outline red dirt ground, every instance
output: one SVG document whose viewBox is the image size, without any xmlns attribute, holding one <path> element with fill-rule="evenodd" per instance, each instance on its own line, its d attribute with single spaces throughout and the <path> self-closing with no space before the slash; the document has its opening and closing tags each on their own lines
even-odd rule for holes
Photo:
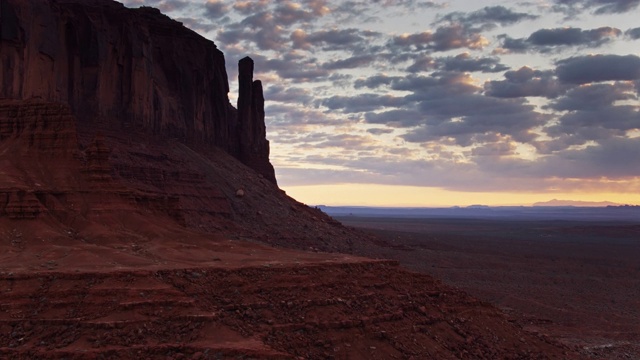
<svg viewBox="0 0 640 360">
<path fill-rule="evenodd" d="M 339 254 L 312 253 L 270 248 L 250 242 L 194 238 L 173 243 L 132 245 L 123 243 L 101 244 L 31 244 L 23 240 L 3 245 L 0 305 L 0 355 L 10 358 L 147 358 L 196 359 L 239 358 L 302 358 L 383 359 L 396 358 L 471 359 L 484 358 L 541 359 L 573 356 L 570 348 L 560 346 L 547 338 L 523 330 L 494 308 L 427 276 L 408 272 L 394 262 L 370 260 Z M 20 239 L 20 233 L 13 233 L 14 239 Z"/>
</svg>

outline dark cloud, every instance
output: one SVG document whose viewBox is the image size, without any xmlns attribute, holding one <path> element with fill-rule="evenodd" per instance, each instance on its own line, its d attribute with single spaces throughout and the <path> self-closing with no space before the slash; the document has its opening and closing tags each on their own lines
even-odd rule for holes
<svg viewBox="0 0 640 360">
<path fill-rule="evenodd" d="M 277 4 L 275 7 L 269 8 L 263 8 L 266 10 L 251 13 L 238 24 L 240 26 L 247 26 L 253 28 L 267 29 L 270 27 L 287 27 L 301 23 L 303 24 L 308 23 L 323 15 L 312 12 L 295 3 L 286 2 Z"/>
<path fill-rule="evenodd" d="M 427 49 L 433 41 L 433 33 L 429 31 L 426 32 L 410 34 L 404 34 L 399 36 L 395 36 L 391 41 L 391 45 L 397 46 L 412 47 L 419 49 Z"/>
<path fill-rule="evenodd" d="M 340 110 L 346 113 L 366 112 L 371 111 L 385 107 L 399 107 L 407 103 L 403 98 L 386 95 L 382 95 L 369 93 L 352 96 L 333 96 L 321 101 L 322 104 L 331 110 Z"/>
<path fill-rule="evenodd" d="M 496 27 L 498 25 L 505 26 L 514 24 L 526 20 L 533 20 L 539 17 L 537 16 L 525 13 L 516 12 L 503 6 L 490 6 L 470 13 L 456 12 L 450 13 L 441 17 L 438 21 L 439 23 L 443 22 L 460 23 L 470 27 L 478 26 L 486 30 Z"/>
<path fill-rule="evenodd" d="M 329 71 L 325 69 L 317 67 L 310 63 L 305 64 L 301 63 L 282 62 L 278 61 L 277 64 L 278 69 L 276 72 L 282 79 L 292 79 L 301 82 L 313 82 L 324 81 L 331 75 Z M 276 61 L 268 61 L 269 66 L 275 65 Z"/>
<path fill-rule="evenodd" d="M 391 84 L 391 88 L 395 90 L 408 91 L 414 92 L 407 97 L 415 101 L 431 100 L 435 100 L 448 97 L 453 97 L 461 95 L 480 93 L 482 89 L 476 85 L 471 75 L 467 73 L 451 72 L 436 72 L 428 76 L 413 76 L 399 77 L 394 79 Z"/>
<path fill-rule="evenodd" d="M 318 143 L 314 144 L 314 148 L 329 148 L 352 149 L 352 150 L 356 149 L 360 151 L 373 150 L 377 148 L 372 145 L 370 138 L 357 135 L 349 134 L 330 134 L 325 137 L 324 140 Z M 326 161 L 323 162 L 327 163 Z"/>
<path fill-rule="evenodd" d="M 330 134 L 321 131 L 300 133 L 288 131 L 289 132 L 278 133 L 278 139 L 279 143 L 288 144 L 295 144 L 305 146 L 307 145 L 312 146 L 312 145 L 325 140 Z M 302 159 L 302 154 L 290 154 L 290 156 L 294 156 L 298 160 Z"/>
<path fill-rule="evenodd" d="M 488 73 L 501 72 L 509 69 L 509 67 L 500 63 L 500 58 L 490 57 L 473 57 L 468 53 L 463 53 L 452 57 L 438 58 L 436 61 L 438 69 L 448 71 L 473 72 L 483 72 Z"/>
<path fill-rule="evenodd" d="M 638 97 L 633 84 L 629 82 L 619 82 L 611 84 L 603 83 L 578 86 L 569 90 L 566 94 L 550 103 L 548 108 L 554 110 L 557 114 L 563 113 L 556 122 L 544 129 L 547 135 L 553 139 L 536 144 L 540 153 L 561 151 L 576 145 L 583 145 L 590 141 L 601 141 L 618 136 L 625 136 L 626 131 L 638 128 L 640 121 L 640 107 L 628 103 L 638 103 Z"/>
<path fill-rule="evenodd" d="M 238 43 L 244 39 L 249 35 L 251 35 L 240 29 L 235 30 L 230 30 L 220 31 L 217 33 L 216 42 L 219 43 L 225 44 L 225 46 L 230 46 Z"/>
<path fill-rule="evenodd" d="M 367 52 L 376 54 L 379 58 L 381 62 L 385 62 L 393 66 L 403 64 L 410 61 L 416 61 L 422 58 L 428 58 L 429 56 L 427 52 L 409 51 L 404 51 L 401 49 L 396 49 L 389 47 L 375 46 L 371 46 Z"/>
<path fill-rule="evenodd" d="M 304 23 L 309 22 L 315 19 L 319 15 L 311 11 L 308 11 L 298 4 L 286 2 L 287 3 L 280 4 L 275 7 L 273 11 L 273 15 L 276 23 L 282 25 L 286 26 L 290 26 L 297 23 Z"/>
<path fill-rule="evenodd" d="M 462 48 L 477 49 L 481 49 L 489 43 L 479 32 L 472 31 L 459 24 L 450 24 L 452 25 L 438 27 L 435 32 L 426 32 L 410 34 L 405 34 L 393 37 L 389 43 L 392 50 L 396 49 L 400 51 L 404 49 L 422 50 L 443 51 Z"/>
<path fill-rule="evenodd" d="M 471 156 L 481 156 L 488 157 L 486 156 L 495 157 L 500 157 L 505 156 L 514 155 L 516 151 L 516 147 L 514 143 L 510 142 L 495 142 L 491 143 L 483 144 L 482 145 L 475 147 L 471 150 Z"/>
<path fill-rule="evenodd" d="M 600 109 L 613 106 L 617 101 L 628 100 L 636 100 L 637 98 L 633 84 L 621 82 L 611 84 L 604 83 L 578 86 L 568 91 L 566 95 L 556 100 L 550 107 L 555 110 L 562 111 L 582 110 L 583 111 Z"/>
<path fill-rule="evenodd" d="M 250 1 L 236 1 L 233 6 L 233 9 L 243 15 L 248 15 L 257 13 L 265 11 L 270 1 L 263 0 L 259 1 L 248 0 Z"/>
<path fill-rule="evenodd" d="M 268 12 L 264 12 L 252 15 L 239 22 L 228 25 L 227 29 L 219 31 L 217 35 L 217 40 L 228 46 L 240 43 L 242 41 L 253 43 L 261 50 L 281 50 L 286 48 L 287 40 L 285 36 L 286 32 L 283 27 L 278 24 L 272 14 Z"/>
<path fill-rule="evenodd" d="M 555 156 L 549 157 L 534 166 L 538 176 L 552 176 L 564 178 L 570 178 L 597 179 L 606 178 L 610 179 L 640 176 L 640 157 L 632 155 L 640 153 L 640 138 L 629 138 L 613 137 L 608 139 L 604 139 L 595 144 L 588 146 L 584 149 L 575 149 L 558 152 Z"/>
<path fill-rule="evenodd" d="M 553 138 L 550 140 L 544 140 L 533 142 L 531 143 L 539 154 L 547 155 L 554 154 L 565 150 L 574 145 L 584 145 L 587 140 L 575 134 L 570 135 L 557 130 L 561 128 L 555 127 L 545 129 L 549 134 L 553 133 Z"/>
<path fill-rule="evenodd" d="M 344 123 L 344 119 L 337 118 L 329 116 L 324 112 L 318 109 L 311 107 L 304 107 L 297 103 L 288 103 L 280 102 L 276 103 L 266 102 L 265 107 L 266 119 L 268 128 L 276 131 L 280 128 L 284 133 L 289 134 L 298 126 L 313 125 L 336 125 Z M 295 134 L 296 138 L 301 134 Z"/>
<path fill-rule="evenodd" d="M 419 8 L 444 8 L 447 6 L 446 3 L 439 3 L 431 1 L 417 1 L 416 4 L 417 2 L 416 6 Z"/>
<path fill-rule="evenodd" d="M 338 72 L 334 72 L 326 79 L 331 82 L 331 87 L 334 89 L 348 89 L 352 88 L 353 84 L 353 76 L 349 74 L 345 74 Z"/>
<path fill-rule="evenodd" d="M 356 89 L 363 88 L 375 89 L 381 86 L 391 84 L 395 80 L 400 78 L 398 77 L 392 77 L 385 75 L 377 75 L 362 79 L 358 79 L 354 82 L 354 86 Z"/>
<path fill-rule="evenodd" d="M 426 72 L 434 70 L 436 66 L 434 59 L 429 56 L 424 55 L 417 58 L 412 65 L 409 66 L 406 70 L 411 73 Z"/>
<path fill-rule="evenodd" d="M 218 39 L 222 41 L 229 46 L 236 44 L 242 41 L 255 44 L 260 50 L 270 50 L 277 51 L 289 48 L 289 40 L 294 40 L 291 36 L 291 28 L 295 26 L 304 27 L 316 21 L 328 13 L 323 1 L 317 0 L 308 0 L 301 4 L 289 2 L 272 2 L 266 1 L 248 2 L 243 1 L 237 2 L 233 5 L 234 12 L 247 16 L 240 21 L 226 25 L 224 30 L 218 31 Z M 229 7 L 222 1 L 216 0 L 205 4 L 208 13 L 218 17 L 224 11 L 229 11 Z"/>
<path fill-rule="evenodd" d="M 369 5 L 374 4 L 379 5 L 383 7 L 391 7 L 402 6 L 410 9 L 419 8 L 441 8 L 445 6 L 441 3 L 439 3 L 432 1 L 410 0 L 371 0 L 362 2 Z"/>
<path fill-rule="evenodd" d="M 445 2 L 441 3 L 430 1 L 402 0 L 348 0 L 344 1 L 336 1 L 331 7 L 331 12 L 336 15 L 339 21 L 348 21 L 352 22 L 355 20 L 362 22 L 378 22 L 382 16 L 391 16 L 390 10 L 397 10 L 397 15 L 405 14 L 410 11 L 431 8 L 443 8 L 447 6 Z"/>
<path fill-rule="evenodd" d="M 551 8 L 556 11 L 562 12 L 570 16 L 574 16 L 582 11 L 589 10 L 594 10 L 594 13 L 599 15 L 617 13 L 623 13 L 636 9 L 640 4 L 640 0 L 553 0 L 554 6 Z"/>
<path fill-rule="evenodd" d="M 600 28 L 588 30 L 583 30 L 579 28 L 566 28 L 544 29 L 539 30 L 531 34 L 528 39 L 529 43 L 534 46 L 581 46 L 596 47 L 622 34 L 620 29 L 609 27 L 600 27 Z"/>
<path fill-rule="evenodd" d="M 321 49 L 327 51 L 346 50 L 352 52 L 366 47 L 371 39 L 379 36 L 379 33 L 351 28 L 346 29 L 341 29 L 323 30 L 307 34 L 304 30 L 298 29 L 291 33 L 290 38 L 293 44 L 294 48 L 309 50 Z"/>
<path fill-rule="evenodd" d="M 640 27 L 636 28 L 630 29 L 625 32 L 625 35 L 630 38 L 636 40 L 640 39 Z"/>
<path fill-rule="evenodd" d="M 593 185 L 602 185 L 601 180 L 606 179 L 621 179 L 640 176 L 640 157 L 632 156 L 640 150 L 640 138 L 631 139 L 619 137 L 613 137 L 589 145 L 583 148 L 577 148 L 558 151 L 552 156 L 547 156 L 535 161 L 531 161 L 514 158 L 504 158 L 474 159 L 480 171 L 478 178 L 492 174 L 502 174 L 504 178 L 526 184 L 525 187 L 530 189 L 539 188 L 548 192 L 550 187 L 563 189 L 567 189 L 567 179 L 593 181 Z M 623 181 L 619 183 L 611 182 L 612 187 L 618 187 L 617 191 L 629 191 L 629 183 Z M 572 191 L 577 187 L 590 185 L 581 182 L 571 181 L 569 186 Z M 505 183 L 506 188 L 513 188 L 511 184 Z"/>
<path fill-rule="evenodd" d="M 563 115 L 560 119 L 560 124 L 552 126 L 546 129 L 547 134 L 552 136 L 565 135 L 572 137 L 578 137 L 584 140 L 600 140 L 604 138 L 608 138 L 614 135 L 624 135 L 627 130 L 637 129 L 640 118 L 640 114 L 637 107 L 626 105 L 610 106 L 578 111 L 573 111 Z M 606 134 L 600 131 L 594 132 L 594 129 L 601 130 L 605 130 Z M 599 137 L 592 137 L 588 134 L 598 134 Z"/>
<path fill-rule="evenodd" d="M 343 165 L 346 161 L 345 156 L 328 158 L 322 155 L 314 154 L 309 153 L 309 150 L 322 148 L 326 149 L 331 148 L 338 148 L 350 153 L 376 151 L 375 142 L 372 136 L 367 134 L 362 135 L 347 133 L 329 133 L 320 131 L 318 132 L 303 134 L 284 134 L 278 138 L 281 143 L 294 144 L 297 148 L 306 150 L 304 154 L 291 154 L 287 156 L 288 160 L 299 161 L 304 161 L 314 163 L 323 163 L 326 165 Z"/>
<path fill-rule="evenodd" d="M 208 18 L 217 19 L 227 15 L 231 8 L 222 0 L 208 0 L 204 5 L 205 9 L 205 13 Z"/>
<path fill-rule="evenodd" d="M 340 3 L 345 7 L 361 10 L 367 7 L 369 8 L 373 5 L 380 6 L 384 8 L 395 7 L 402 7 L 410 9 L 421 8 L 441 8 L 446 5 L 432 1 L 410 0 L 368 0 L 366 1 L 341 1 Z M 340 7 L 341 10 L 344 7 Z"/>
<path fill-rule="evenodd" d="M 553 71 L 545 71 L 535 70 L 526 66 L 517 70 L 509 71 L 504 74 L 505 80 L 486 82 L 484 86 L 486 95 L 490 96 L 506 98 L 529 97 L 539 97 L 554 98 L 558 96 L 563 92 L 564 88 L 555 77 Z"/>
<path fill-rule="evenodd" d="M 488 97 L 477 94 L 465 94 L 436 100 L 422 100 L 419 105 L 419 110 L 428 117 L 427 131 L 425 140 L 437 137 L 455 137 L 459 135 L 482 134 L 494 132 L 512 136 L 519 141 L 524 142 L 531 140 L 531 135 L 527 132 L 532 128 L 542 124 L 543 117 L 534 111 L 534 107 L 516 99 L 505 99 Z M 405 138 L 412 141 L 421 141 L 419 134 L 412 134 L 415 136 Z"/>
<path fill-rule="evenodd" d="M 438 27 L 433 35 L 432 48 L 435 51 L 443 51 L 460 48 L 467 48 L 476 50 L 481 49 L 489 43 L 480 33 L 473 32 L 464 27 L 457 24 L 452 24 L 454 25 Z"/>
<path fill-rule="evenodd" d="M 419 125 L 425 122 L 425 118 L 423 114 L 417 110 L 401 109 L 395 109 L 376 113 L 374 112 L 369 112 L 365 114 L 365 122 L 373 124 L 384 124 L 391 127 L 411 127 Z"/>
<path fill-rule="evenodd" d="M 533 33 L 527 38 L 514 39 L 501 34 L 502 44 L 501 48 L 509 52 L 524 52 L 532 50 L 546 52 L 562 47 L 570 46 L 595 48 L 603 45 L 622 35 L 622 31 L 616 28 L 608 27 L 600 27 L 600 28 L 588 30 L 583 30 L 579 28 L 565 28 L 543 29 L 537 31 Z"/>
<path fill-rule="evenodd" d="M 525 38 L 520 38 L 516 39 L 512 38 L 505 34 L 497 36 L 501 43 L 500 48 L 493 50 L 494 54 L 513 53 L 522 53 L 527 51 L 530 49 L 530 45 Z"/>
<path fill-rule="evenodd" d="M 411 129 L 402 138 L 410 142 L 422 142 L 437 141 L 444 138 L 452 138 L 459 146 L 470 146 L 476 136 L 494 133 L 511 136 L 515 141 L 526 142 L 536 137 L 529 130 L 543 124 L 546 116 L 536 112 L 533 106 L 520 99 L 506 99 L 484 96 L 481 88 L 476 85 L 469 74 L 457 72 L 437 72 L 427 76 L 418 76 L 392 77 L 381 75 L 355 81 L 356 87 L 378 88 L 384 86 L 394 90 L 411 92 L 403 99 L 405 103 L 402 108 L 377 111 L 380 107 L 372 107 L 365 115 L 365 122 Z"/>
<path fill-rule="evenodd" d="M 311 9 L 312 13 L 317 14 L 315 15 L 323 16 L 327 14 L 331 11 L 329 7 L 328 2 L 327 0 L 304 0 L 300 2 L 304 5 L 302 6 Z"/>
<path fill-rule="evenodd" d="M 379 135 L 388 134 L 393 132 L 393 129 L 385 128 L 370 128 L 372 129 L 367 129 L 367 132 L 372 134 L 375 135 Z"/>
<path fill-rule="evenodd" d="M 366 79 L 359 79 L 354 82 L 354 88 L 364 88 L 375 89 L 384 86 L 386 86 L 393 90 L 407 91 L 414 94 L 407 96 L 408 100 L 415 101 L 419 101 L 425 99 L 435 99 L 462 94 L 477 93 L 482 89 L 473 84 L 473 79 L 469 74 L 456 72 L 437 72 L 427 76 L 419 76 L 415 75 L 401 76 L 396 76 L 376 75 Z"/>
<path fill-rule="evenodd" d="M 600 141 L 597 145 L 591 146 L 583 151 L 576 152 L 569 154 L 562 154 L 573 160 L 583 162 L 585 166 L 580 167 L 582 171 L 589 171 L 585 175 L 591 177 L 598 177 L 604 174 L 610 178 L 633 176 L 640 176 L 640 157 L 634 155 L 640 153 L 640 138 L 629 139 L 616 137 Z"/>
<path fill-rule="evenodd" d="M 362 55 L 358 56 L 354 56 L 349 58 L 327 62 L 321 65 L 323 68 L 328 70 L 345 69 L 351 69 L 356 68 L 365 67 L 372 63 L 377 58 L 373 55 Z"/>
<path fill-rule="evenodd" d="M 556 74 L 561 82 L 575 84 L 583 84 L 595 82 L 622 80 L 635 80 L 640 79 L 640 57 L 633 55 L 622 56 L 618 55 L 588 55 L 584 56 L 578 56 L 558 61 L 556 64 Z"/>
<path fill-rule="evenodd" d="M 280 85 L 268 85 L 264 92 L 264 98 L 268 101 L 280 102 L 294 104 L 299 104 L 303 105 L 311 103 L 313 99 L 311 95 L 308 90 L 297 87 L 286 86 Z"/>
</svg>

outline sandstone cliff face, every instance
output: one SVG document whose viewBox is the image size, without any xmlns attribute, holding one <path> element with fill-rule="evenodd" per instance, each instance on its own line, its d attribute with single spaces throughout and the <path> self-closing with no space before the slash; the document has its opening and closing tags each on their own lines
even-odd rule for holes
<svg viewBox="0 0 640 360">
<path fill-rule="evenodd" d="M 240 114 L 253 113 L 256 117 L 237 119 L 236 110 L 229 104 L 229 92 L 224 55 L 214 44 L 152 8 L 128 9 L 119 3 L 108 0 L 2 0 L 0 7 L 1 24 L 0 29 L 0 98 L 19 99 L 39 98 L 48 102 L 68 104 L 77 119 L 79 130 L 101 128 L 120 131 L 142 133 L 165 139 L 174 139 L 193 147 L 220 148 L 275 182 L 273 168 L 268 161 L 269 149 L 264 130 L 264 116 L 249 109 L 239 109 Z M 250 98 L 241 100 L 242 104 L 257 104 Z M 256 121 L 245 125 L 241 121 Z"/>
<path fill-rule="evenodd" d="M 116 168 L 125 161 L 112 157 L 112 150 L 107 143 L 115 145 L 113 137 L 107 140 L 101 132 L 88 141 L 86 147 L 79 146 L 76 119 L 65 104 L 49 103 L 34 99 L 24 101 L 0 99 L 0 214 L 0 218 L 4 216 L 10 219 L 39 219 L 45 222 L 47 227 L 82 227 L 97 220 L 107 226 L 112 226 L 113 215 L 134 218 L 141 216 L 159 216 L 184 226 L 187 218 L 195 211 L 211 217 L 229 218 L 231 209 L 226 198 L 218 190 L 203 182 L 167 181 L 174 188 L 166 190 L 141 187 L 122 177 Z M 145 170 L 153 166 L 139 163 L 139 168 L 145 169 L 134 174 L 138 181 L 145 182 Z M 194 198 L 203 203 L 207 203 L 207 207 L 192 205 Z M 190 172 L 184 171 L 183 177 L 188 177 Z"/>
<path fill-rule="evenodd" d="M 192 237 L 194 232 L 201 234 L 218 234 L 230 239 L 251 239 L 278 246 L 348 251 L 360 235 L 343 227 L 325 214 L 293 200 L 276 186 L 273 168 L 269 162 L 269 142 L 265 139 L 264 102 L 261 82 L 253 80 L 253 60 L 246 58 L 240 61 L 238 109 L 229 104 L 227 77 L 222 53 L 210 42 L 153 9 L 147 8 L 132 10 L 109 0 L 0 0 L 0 228 L 15 229 L 31 236 L 66 242 L 69 238 L 100 242 L 122 239 L 158 243 Z"/>
<path fill-rule="evenodd" d="M 264 120 L 265 116 L 262 83 L 258 80 L 253 81 L 253 76 L 254 64 L 252 58 L 246 57 L 239 61 L 239 94 L 237 107 L 238 109 L 238 126 L 240 143 L 239 158 L 241 161 L 265 176 L 269 179 L 275 179 L 274 168 L 270 165 L 268 157 L 269 153 L 269 143 L 266 139 L 266 130 Z"/>
</svg>

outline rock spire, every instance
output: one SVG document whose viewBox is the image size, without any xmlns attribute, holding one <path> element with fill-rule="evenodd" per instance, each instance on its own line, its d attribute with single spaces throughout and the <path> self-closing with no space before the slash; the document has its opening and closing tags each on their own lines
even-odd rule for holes
<svg viewBox="0 0 640 360">
<path fill-rule="evenodd" d="M 241 75 L 250 82 L 243 84 L 242 107 L 246 103 L 249 109 L 240 109 L 240 124 L 228 97 L 229 88 L 224 56 L 215 44 L 152 8 L 129 9 L 117 2 L 109 0 L 1 0 L 0 6 L 0 98 L 21 100 L 35 98 L 48 102 L 66 104 L 77 118 L 79 131 L 100 129 L 178 141 L 192 148 L 221 148 L 275 183 L 275 175 L 268 159 L 269 149 L 264 130 L 263 102 L 259 83 L 252 82 L 252 71 L 241 63 Z"/>
<path fill-rule="evenodd" d="M 253 80 L 254 62 L 250 57 L 245 57 L 239 61 L 239 73 L 238 77 L 239 87 L 239 95 L 237 104 L 238 114 L 238 126 L 240 142 L 239 159 L 244 163 L 257 171 L 275 184 L 276 180 L 274 170 L 268 159 L 270 150 L 269 147 L 269 142 L 266 138 L 264 102 L 262 84 L 260 80 Z"/>
</svg>

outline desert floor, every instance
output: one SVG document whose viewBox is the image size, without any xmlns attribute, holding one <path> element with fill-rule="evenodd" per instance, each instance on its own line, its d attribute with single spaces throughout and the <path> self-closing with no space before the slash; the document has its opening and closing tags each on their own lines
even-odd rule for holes
<svg viewBox="0 0 640 360">
<path fill-rule="evenodd" d="M 640 224 L 625 222 L 533 221 L 454 219 L 367 218 L 351 216 L 338 218 L 345 225 L 361 228 L 374 233 L 381 238 L 381 246 L 363 250 L 368 256 L 393 258 L 410 269 L 429 274 L 478 298 L 496 305 L 527 330 L 548 335 L 568 345 L 577 345 L 586 357 L 609 359 L 640 359 Z"/>
</svg>

